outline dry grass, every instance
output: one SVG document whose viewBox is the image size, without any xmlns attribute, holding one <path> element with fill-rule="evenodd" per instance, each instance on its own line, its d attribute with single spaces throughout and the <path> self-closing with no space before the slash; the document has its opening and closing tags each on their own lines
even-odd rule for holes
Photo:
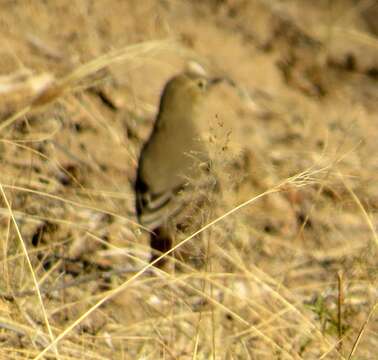
<svg viewBox="0 0 378 360">
<path fill-rule="evenodd" d="M 352 0 L 305 2 L 295 0 L 275 1 L 116 1 L 100 2 L 60 0 L 50 4 L 42 2 L 2 4 L 0 40 L 4 44 L 0 61 L 1 220 L 0 265 L 0 359 L 145 359 L 150 358 L 211 359 L 372 359 L 378 351 L 377 292 L 377 223 L 378 193 L 376 145 L 378 42 L 366 11 L 374 11 L 374 1 L 363 1 L 357 5 Z M 139 150 L 151 127 L 161 87 L 169 76 L 180 71 L 188 60 L 200 61 L 211 73 L 229 76 L 238 86 L 223 85 L 212 93 L 203 115 L 214 159 L 213 168 L 220 178 L 222 190 L 212 211 L 202 214 L 204 226 L 176 246 L 203 241 L 207 259 L 205 269 L 195 269 L 188 263 L 180 265 L 180 271 L 168 273 L 154 268 L 148 261 L 150 252 L 146 232 L 136 223 L 132 187 Z"/>
</svg>

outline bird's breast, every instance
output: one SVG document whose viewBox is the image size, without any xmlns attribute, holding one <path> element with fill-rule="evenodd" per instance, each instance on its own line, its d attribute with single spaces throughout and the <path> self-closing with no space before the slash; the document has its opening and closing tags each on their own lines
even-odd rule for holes
<svg viewBox="0 0 378 360">
<path fill-rule="evenodd" d="M 179 186 L 192 178 L 197 176 L 200 171 L 200 165 L 207 157 L 207 150 L 199 132 L 193 124 L 181 119 L 174 126 L 162 127 L 153 133 L 142 154 L 141 173 L 142 179 L 148 186 L 151 192 L 156 193 L 160 193 Z"/>
</svg>

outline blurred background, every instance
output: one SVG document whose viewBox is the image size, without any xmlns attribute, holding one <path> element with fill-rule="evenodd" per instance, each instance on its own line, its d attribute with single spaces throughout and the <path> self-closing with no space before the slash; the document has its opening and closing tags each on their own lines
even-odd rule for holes
<svg viewBox="0 0 378 360">
<path fill-rule="evenodd" d="M 1 184 L 0 229 L 0 357 L 6 359 L 50 358 L 67 359 L 260 359 L 265 358 L 296 359 L 374 359 L 378 350 L 377 284 L 378 134 L 378 2 L 374 0 L 191 0 L 112 0 L 0 1 L 0 134 Z M 204 216 L 204 225 L 235 209 L 203 232 L 208 260 L 205 269 L 194 269 L 188 264 L 178 273 L 164 273 L 155 269 L 137 272 L 149 263 L 148 234 L 135 223 L 133 184 L 139 152 L 153 125 L 162 88 L 169 78 L 185 69 L 188 63 L 203 67 L 209 75 L 229 77 L 236 86 L 225 83 L 212 92 L 201 115 L 222 189 L 216 207 Z M 240 210 L 235 207 L 249 200 Z"/>
</svg>

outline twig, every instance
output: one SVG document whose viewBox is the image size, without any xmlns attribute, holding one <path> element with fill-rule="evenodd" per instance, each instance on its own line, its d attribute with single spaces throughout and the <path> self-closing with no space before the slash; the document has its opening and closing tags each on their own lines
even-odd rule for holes
<svg viewBox="0 0 378 360">
<path fill-rule="evenodd" d="M 356 339 L 354 343 L 351 351 L 348 357 L 348 360 L 351 360 L 358 346 L 368 324 L 370 320 L 378 306 L 378 302 L 376 302 L 366 319 L 364 323 L 363 323 Z"/>
<path fill-rule="evenodd" d="M 113 269 L 113 270 L 101 272 L 97 272 L 85 275 L 82 276 L 73 280 L 60 283 L 58 285 L 51 287 L 41 287 L 39 290 L 42 295 L 56 291 L 58 291 L 73 287 L 99 279 L 109 280 L 112 276 L 127 273 L 133 273 L 139 269 L 132 269 L 128 268 Z M 34 289 L 16 292 L 8 293 L 4 293 L 0 292 L 0 296 L 9 301 L 14 301 L 15 298 L 32 296 L 36 294 L 36 290 Z"/>
<path fill-rule="evenodd" d="M 342 323 L 342 309 L 344 301 L 343 282 L 343 274 L 342 270 L 337 271 L 338 291 L 338 301 L 337 305 L 338 315 L 337 328 L 338 326 L 338 343 L 337 348 L 340 353 L 342 351 L 343 343 L 342 334 L 343 336 Z"/>
</svg>

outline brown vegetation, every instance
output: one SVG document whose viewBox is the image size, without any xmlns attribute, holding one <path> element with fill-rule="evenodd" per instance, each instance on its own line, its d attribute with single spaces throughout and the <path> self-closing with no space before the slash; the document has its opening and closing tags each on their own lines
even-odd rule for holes
<svg viewBox="0 0 378 360">
<path fill-rule="evenodd" d="M 53 1 L 1 1 L 0 21 L 0 143 L 1 172 L 0 309 L 0 359 L 142 359 L 146 358 L 213 359 L 341 359 L 346 358 L 373 359 L 378 352 L 377 284 L 378 134 L 378 41 L 374 14 L 377 10 L 376 1 L 224 0 L 190 1 L 163 0 Z M 181 71 L 189 60 L 200 63 L 210 74 L 231 78 L 237 87 L 222 84 L 212 93 L 203 118 L 213 155 L 213 169 L 222 180 L 217 207 L 203 215 L 202 237 L 206 240 L 207 265 L 200 270 L 183 263 L 177 273 L 166 273 L 149 266 L 148 234 L 136 223 L 132 188 L 139 151 L 152 126 L 161 89 L 168 77 Z M 196 244 L 195 233 L 184 241 Z"/>
</svg>

